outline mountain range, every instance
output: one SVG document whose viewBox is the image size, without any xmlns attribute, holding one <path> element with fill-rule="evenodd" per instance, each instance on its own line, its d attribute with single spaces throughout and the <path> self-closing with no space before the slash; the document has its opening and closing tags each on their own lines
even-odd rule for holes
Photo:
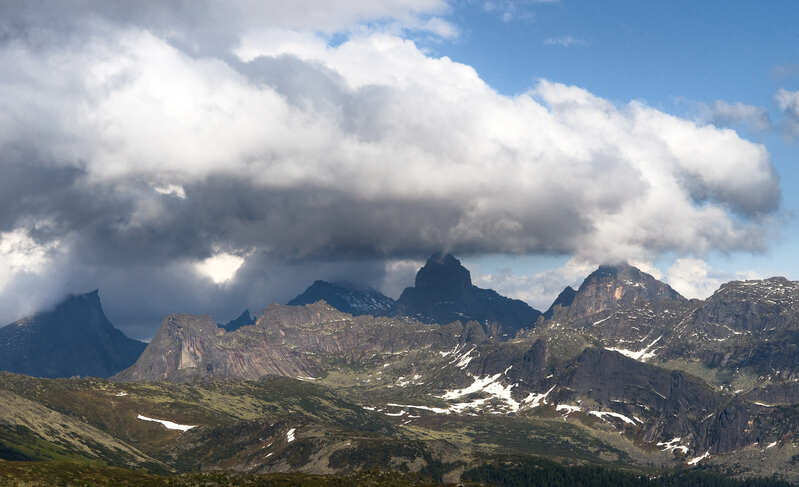
<svg viewBox="0 0 799 487">
<path fill-rule="evenodd" d="M 534 325 L 541 313 L 523 301 L 505 297 L 493 290 L 480 288 L 472 284 L 470 272 L 451 254 L 436 253 L 431 256 L 416 274 L 414 286 L 405 288 L 396 301 L 371 288 L 362 288 L 352 284 L 316 281 L 300 295 L 289 301 L 289 305 L 303 305 L 323 301 L 340 311 L 354 315 L 390 316 L 432 324 L 446 324 L 458 321 L 478 321 L 488 334 L 506 338 L 512 337 L 520 330 Z"/>
<path fill-rule="evenodd" d="M 247 311 L 227 325 L 219 325 L 209 316 L 174 314 L 165 317 L 157 333 L 131 366 L 107 379 L 77 379 L 61 382 L 10 374 L 0 375 L 0 397 L 13 407 L 0 416 L 0 457 L 38 459 L 65 456 L 98 459 L 109 464 L 158 471 L 233 470 L 260 473 L 292 471 L 336 475 L 371 469 L 413 472 L 436 481 L 460 482 L 488 463 L 499 466 L 543 457 L 567 464 L 588 464 L 636 471 L 649 476 L 664 469 L 700 467 L 743 478 L 779 474 L 787 480 L 799 481 L 796 448 L 799 443 L 799 283 L 780 278 L 728 282 L 706 300 L 687 299 L 646 272 L 625 264 L 600 266 L 576 289 L 566 287 L 545 313 L 472 284 L 469 272 L 453 256 L 436 254 L 429 259 L 397 301 L 356 286 L 318 281 L 288 305 L 271 304 L 255 319 Z M 43 324 L 46 316 L 98 316 L 99 297 L 94 293 L 69 299 L 57 308 L 92 308 L 96 314 L 58 311 L 36 315 Z M 45 415 L 58 419 L 61 429 L 50 431 L 33 419 Z"/>
</svg>

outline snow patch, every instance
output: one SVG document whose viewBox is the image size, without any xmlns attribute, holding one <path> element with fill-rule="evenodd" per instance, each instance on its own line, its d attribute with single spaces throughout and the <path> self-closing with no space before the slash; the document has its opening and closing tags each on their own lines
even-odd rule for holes
<svg viewBox="0 0 799 487">
<path fill-rule="evenodd" d="M 387 406 L 406 408 L 424 410 L 433 412 L 439 414 L 450 414 L 450 409 L 432 407 L 412 405 L 404 405 L 393 403 L 388 403 Z"/>
<path fill-rule="evenodd" d="M 681 437 L 676 437 L 666 442 L 658 442 L 656 445 L 659 447 L 663 447 L 662 451 L 667 451 L 672 452 L 676 450 L 680 450 L 683 454 L 687 454 L 689 450 L 688 446 L 680 445 Z"/>
<path fill-rule="evenodd" d="M 615 351 L 635 360 L 645 362 L 655 356 L 654 351 L 649 350 L 663 337 L 661 335 L 643 349 L 639 351 L 634 351 L 618 348 L 606 348 L 606 350 Z"/>
<path fill-rule="evenodd" d="M 440 396 L 442 398 L 448 400 L 456 399 L 476 392 L 483 391 L 486 387 L 499 379 L 502 375 L 501 373 L 481 378 L 472 376 L 474 381 L 471 385 L 465 388 L 456 390 L 446 391 L 444 395 Z"/>
<path fill-rule="evenodd" d="M 687 462 L 688 465 L 696 465 L 704 459 L 709 457 L 709 451 L 706 451 L 703 455 L 696 457 L 692 459 Z"/>
<path fill-rule="evenodd" d="M 296 428 L 291 428 L 286 434 L 287 442 L 290 443 L 296 440 L 295 436 Z"/>
<path fill-rule="evenodd" d="M 611 318 L 615 313 L 614 313 L 603 319 L 601 319 L 592 323 L 593 326 L 595 326 L 604 322 Z"/>
<path fill-rule="evenodd" d="M 619 413 L 614 412 L 602 411 L 589 411 L 589 414 L 593 415 L 599 418 L 604 421 L 607 421 L 604 416 L 608 416 L 619 419 L 626 423 L 636 425 L 635 421 L 626 416 Z"/>
<path fill-rule="evenodd" d="M 548 395 L 556 386 L 554 384 L 551 388 L 544 393 L 531 393 L 522 401 L 522 405 L 529 405 L 530 408 L 535 408 L 542 404 L 547 404 L 546 399 Z"/>
<path fill-rule="evenodd" d="M 155 419 L 138 414 L 137 419 L 145 421 L 156 422 L 160 423 L 168 429 L 173 430 L 187 431 L 188 430 L 197 427 L 192 425 L 183 425 L 166 420 Z"/>
</svg>

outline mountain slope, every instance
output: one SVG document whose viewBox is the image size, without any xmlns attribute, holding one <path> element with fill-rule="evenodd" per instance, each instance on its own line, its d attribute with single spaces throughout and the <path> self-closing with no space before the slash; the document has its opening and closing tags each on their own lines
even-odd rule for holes
<svg viewBox="0 0 799 487">
<path fill-rule="evenodd" d="M 0 329 L 0 369 L 34 376 L 49 377 L 88 376 L 108 377 L 131 365 L 145 349 L 146 344 L 129 338 L 113 326 L 104 314 L 98 292 L 70 296 L 49 311 L 37 313 Z"/>
<path fill-rule="evenodd" d="M 482 289 L 472 284 L 470 273 L 452 254 L 434 254 L 417 273 L 414 287 L 409 287 L 404 290 L 397 302 L 393 312 L 394 316 L 407 316 L 423 322 L 444 324 L 456 321 L 477 321 L 498 336 L 512 337 L 520 330 L 534 325 L 541 313 L 522 301 L 505 297 L 490 289 Z"/>
</svg>

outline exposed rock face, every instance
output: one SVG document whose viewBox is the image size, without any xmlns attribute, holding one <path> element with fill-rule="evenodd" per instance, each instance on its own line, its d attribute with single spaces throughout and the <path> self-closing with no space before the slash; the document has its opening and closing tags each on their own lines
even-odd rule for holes
<svg viewBox="0 0 799 487">
<path fill-rule="evenodd" d="M 287 305 L 298 306 L 310 304 L 320 301 L 324 301 L 340 311 L 356 316 L 361 315 L 384 316 L 389 314 L 395 305 L 394 300 L 371 288 L 362 288 L 348 283 L 333 283 L 317 280 L 301 294 L 290 301 Z"/>
<path fill-rule="evenodd" d="M 120 380 L 145 381 L 186 381 L 204 377 L 228 377 L 255 379 L 270 374 L 294 377 L 315 377 L 323 371 L 326 361 L 358 361 L 378 353 L 395 353 L 412 349 L 451 349 L 467 337 L 483 338 L 458 323 L 446 328 L 407 322 L 385 317 L 353 316 L 339 311 L 322 301 L 305 306 L 270 305 L 258 319 L 254 326 L 246 326 L 229 333 L 218 327 L 209 316 L 173 315 L 167 316 L 147 349 L 133 366 L 116 376 Z"/>
<path fill-rule="evenodd" d="M 472 320 L 482 323 L 489 330 L 501 336 L 512 337 L 521 329 L 533 326 L 541 313 L 522 301 L 505 297 L 492 290 L 476 287 L 472 283 L 469 271 L 461 265 L 460 261 L 451 255 L 434 254 L 418 272 L 415 281 L 415 286 L 404 290 L 397 302 L 393 314 L 399 316 L 408 316 L 426 323 L 449 323 L 458 320 L 465 321 Z"/>
<path fill-rule="evenodd" d="M 538 331 L 551 342 L 577 342 L 617 351 L 636 360 L 691 368 L 701 366 L 707 379 L 729 390 L 748 390 L 753 379 L 764 385 L 799 380 L 799 284 L 778 276 L 764 280 L 734 281 L 724 284 L 707 300 L 686 300 L 667 285 L 630 266 L 603 266 L 588 277 L 574 296 L 557 300 L 569 305 L 554 304 L 538 323 Z M 774 390 L 775 399 L 783 399 L 780 392 Z"/>
<path fill-rule="evenodd" d="M 681 337 L 682 347 L 673 346 L 670 351 L 672 357 L 690 358 L 698 360 L 708 367 L 722 371 L 731 378 L 735 375 L 747 371 L 767 382 L 790 381 L 799 377 L 799 284 L 781 277 L 776 277 L 763 280 L 733 281 L 725 284 L 708 299 L 698 304 L 691 313 L 674 326 L 675 335 Z"/>
<path fill-rule="evenodd" d="M 679 306 L 687 300 L 666 284 L 630 265 L 623 264 L 615 266 L 601 266 L 586 278 L 578 290 L 572 293 L 569 288 L 563 291 L 550 310 L 553 318 L 563 322 L 567 322 L 572 326 L 593 326 L 595 317 L 609 315 L 614 312 L 647 308 L 653 311 L 670 306 Z"/>
<path fill-rule="evenodd" d="M 601 266 L 586 278 L 577 291 L 564 290 L 540 321 L 538 326 L 548 328 L 550 337 L 576 332 L 598 346 L 616 349 L 629 356 L 640 359 L 650 359 L 655 349 L 660 349 L 672 337 L 675 324 L 692 308 L 693 304 L 666 284 L 630 265 L 623 264 L 615 266 Z"/>
<path fill-rule="evenodd" d="M 113 326 L 104 314 L 98 292 L 69 297 L 49 311 L 37 313 L 0 329 L 0 369 L 40 377 L 60 377 L 83 376 L 108 377 L 129 366 L 136 360 L 145 348 L 146 344 L 129 338 Z"/>
</svg>

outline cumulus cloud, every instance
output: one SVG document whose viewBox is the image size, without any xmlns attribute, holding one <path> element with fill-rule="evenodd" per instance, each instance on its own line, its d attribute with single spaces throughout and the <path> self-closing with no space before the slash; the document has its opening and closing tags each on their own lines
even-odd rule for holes
<svg viewBox="0 0 799 487">
<path fill-rule="evenodd" d="M 730 103 L 722 100 L 718 100 L 710 104 L 700 104 L 699 108 L 700 114 L 700 119 L 707 123 L 711 123 L 720 127 L 735 126 L 743 126 L 758 132 L 762 132 L 772 128 L 772 123 L 767 110 L 764 108 L 745 104 L 740 102 Z"/>
<path fill-rule="evenodd" d="M 397 289 L 397 276 L 409 274 L 407 264 L 441 249 L 464 255 L 490 253 L 574 255 L 578 261 L 647 260 L 663 252 L 690 253 L 762 249 L 780 197 L 779 183 L 765 148 L 730 131 L 676 117 L 637 101 L 617 105 L 580 88 L 540 79 L 527 93 L 505 97 L 489 87 L 472 67 L 430 54 L 399 33 L 362 24 L 371 20 L 420 25 L 447 8 L 441 1 L 345 2 L 340 10 L 303 8 L 304 3 L 266 2 L 276 10 L 257 7 L 251 18 L 243 11 L 217 29 L 213 25 L 221 4 L 207 1 L 187 13 L 180 3 L 148 3 L 135 12 L 124 3 L 79 2 L 92 13 L 58 8 L 43 18 L 32 14 L 30 4 L 4 5 L 0 40 L 0 163 L 5 178 L 0 183 L 0 232 L 25 232 L 41 247 L 58 241 L 63 255 L 39 278 L 50 282 L 33 296 L 98 287 L 115 301 L 112 314 L 139 333 L 153 314 L 181 310 L 236 314 L 238 308 L 289 299 L 316 278 L 344 279 Z M 223 286 L 197 276 L 196 265 L 221 253 L 245 259 Z M 37 287 L 14 282 L 4 286 L 2 305 L 13 314 L 13 296 Z M 330 32 L 347 31 L 342 42 L 329 43 Z"/>
<path fill-rule="evenodd" d="M 577 289 L 582 283 L 585 277 L 595 270 L 598 264 L 577 258 L 570 258 L 564 265 L 555 268 L 529 274 L 521 273 L 509 266 L 492 273 L 472 273 L 474 284 L 480 287 L 493 289 L 506 296 L 522 300 L 541 311 L 547 310 L 557 296 L 567 286 Z"/>
<path fill-rule="evenodd" d="M 799 91 L 789 91 L 781 88 L 776 94 L 775 99 L 779 108 L 784 116 L 783 123 L 783 128 L 786 134 L 790 137 L 799 137 Z"/>
<path fill-rule="evenodd" d="M 704 299 L 710 296 L 724 283 L 733 280 L 759 279 L 763 277 L 753 272 L 744 272 L 732 273 L 715 271 L 705 260 L 694 258 L 678 258 L 670 267 L 667 272 L 667 281 L 673 288 L 684 296 L 690 298 Z"/>
</svg>

